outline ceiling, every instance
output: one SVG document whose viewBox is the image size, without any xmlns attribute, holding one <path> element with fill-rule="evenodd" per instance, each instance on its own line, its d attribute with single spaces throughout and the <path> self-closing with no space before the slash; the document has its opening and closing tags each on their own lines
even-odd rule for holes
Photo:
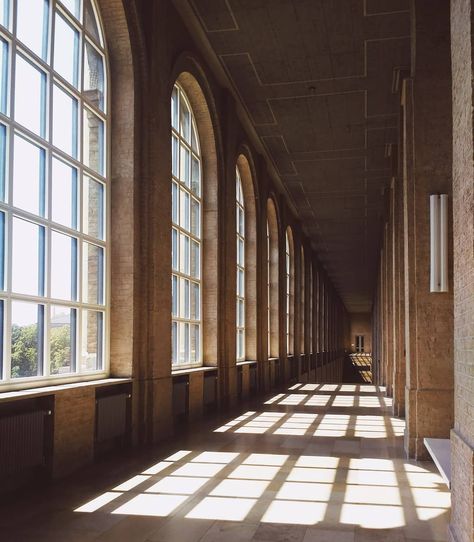
<svg viewBox="0 0 474 542">
<path fill-rule="evenodd" d="M 228 76 L 289 195 L 321 261 L 350 312 L 370 312 L 375 288 L 377 257 L 384 205 L 384 189 L 390 184 L 391 160 L 387 152 L 391 143 L 397 143 L 399 99 L 392 87 L 398 70 L 408 68 L 410 60 L 410 29 L 409 0 L 189 0 L 194 13 Z"/>
</svg>

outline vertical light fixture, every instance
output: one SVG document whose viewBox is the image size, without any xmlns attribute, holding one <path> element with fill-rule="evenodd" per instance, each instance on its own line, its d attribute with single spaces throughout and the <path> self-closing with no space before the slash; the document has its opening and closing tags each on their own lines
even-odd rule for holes
<svg viewBox="0 0 474 542">
<path fill-rule="evenodd" d="M 448 292 L 448 194 L 435 194 L 430 196 L 430 247 L 431 257 L 430 280 L 430 292 Z"/>
</svg>

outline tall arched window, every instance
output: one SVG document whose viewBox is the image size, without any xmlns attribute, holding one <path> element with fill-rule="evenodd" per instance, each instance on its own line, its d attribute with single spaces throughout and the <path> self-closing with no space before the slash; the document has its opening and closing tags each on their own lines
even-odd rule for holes
<svg viewBox="0 0 474 542">
<path fill-rule="evenodd" d="M 273 199 L 269 198 L 267 201 L 267 295 L 268 305 L 267 309 L 268 319 L 268 356 L 278 358 L 280 354 L 279 345 L 279 233 L 277 211 Z"/>
<path fill-rule="evenodd" d="M 305 355 L 305 258 L 304 249 L 301 245 L 301 252 L 300 263 L 301 267 L 300 280 L 301 287 L 300 310 L 300 353 Z"/>
<path fill-rule="evenodd" d="M 245 208 L 244 197 L 241 178 L 238 168 L 236 168 L 236 220 L 237 250 L 236 303 L 236 327 L 237 331 L 236 342 L 236 351 L 237 361 L 245 360 L 245 247 Z"/>
<path fill-rule="evenodd" d="M 309 272 L 309 353 L 312 354 L 314 349 L 313 344 L 313 336 L 314 332 L 313 328 L 314 322 L 313 308 L 314 306 L 313 297 L 314 293 L 313 276 L 313 267 L 310 261 Z"/>
<path fill-rule="evenodd" d="M 26 386 L 39 379 L 81 379 L 105 373 L 107 369 L 107 338 L 108 201 L 107 148 L 109 139 L 106 52 L 103 34 L 96 7 L 92 0 L 37 1 L 25 0 L 1 0 L 0 5 L 0 322 L 3 347 L 0 353 L 1 378 L 4 384 Z"/>
<path fill-rule="evenodd" d="M 201 226 L 201 162 L 199 140 L 193 113 L 186 96 L 180 86 L 176 84 L 173 89 L 171 103 L 172 133 L 172 365 L 200 365 L 202 361 L 201 342 Z"/>
<path fill-rule="evenodd" d="M 269 358 L 271 355 L 271 252 L 270 233 L 270 229 L 268 220 L 267 219 L 266 226 L 267 255 L 267 354 Z"/>
<path fill-rule="evenodd" d="M 294 333 L 294 309 L 293 305 L 294 301 L 294 262 L 293 239 L 290 227 L 288 227 L 286 231 L 285 242 L 285 271 L 286 279 L 285 283 L 286 303 L 286 339 L 287 355 L 293 355 Z"/>
</svg>

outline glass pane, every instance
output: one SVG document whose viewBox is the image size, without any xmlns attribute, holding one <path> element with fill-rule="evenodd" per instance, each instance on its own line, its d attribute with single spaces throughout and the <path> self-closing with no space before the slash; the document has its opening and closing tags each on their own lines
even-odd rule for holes
<svg viewBox="0 0 474 542">
<path fill-rule="evenodd" d="M 196 237 L 200 238 L 200 203 L 192 197 L 191 199 L 191 231 Z"/>
<path fill-rule="evenodd" d="M 190 332 L 190 362 L 193 363 L 200 361 L 200 326 L 196 324 L 192 324 Z"/>
<path fill-rule="evenodd" d="M 199 154 L 199 150 L 195 125 L 193 121 L 192 126 L 191 145 L 193 151 Z"/>
<path fill-rule="evenodd" d="M 195 195 L 200 196 L 200 164 L 197 158 L 193 156 L 192 159 L 191 182 L 191 190 Z"/>
<path fill-rule="evenodd" d="M 191 263 L 190 273 L 193 278 L 200 278 L 200 244 L 191 239 L 191 252 L 190 256 L 191 258 L 190 265 Z"/>
<path fill-rule="evenodd" d="M 190 185 L 190 174 L 189 170 L 190 160 L 190 152 L 184 145 L 180 145 L 180 174 L 179 178 L 188 188 Z"/>
<path fill-rule="evenodd" d="M 85 96 L 93 105 L 99 109 L 104 110 L 104 90 L 105 86 L 104 65 L 104 60 L 102 56 L 91 44 L 86 41 L 85 43 L 84 66 L 84 78 L 83 87 Z"/>
<path fill-rule="evenodd" d="M 82 330 L 81 363 L 81 372 L 88 372 L 103 369 L 103 348 L 104 326 L 104 314 L 100 312 L 88 310 L 84 310 L 82 314 Z"/>
<path fill-rule="evenodd" d="M 172 363 L 177 363 L 178 359 L 178 326 L 177 322 L 172 322 Z"/>
<path fill-rule="evenodd" d="M 178 304 L 179 300 L 178 285 L 178 278 L 176 275 L 172 275 L 172 316 L 177 318 L 178 314 Z"/>
<path fill-rule="evenodd" d="M 84 216 L 83 228 L 85 234 L 101 239 L 104 239 L 105 205 L 105 190 L 103 184 L 89 177 L 84 176 L 83 188 L 84 192 L 83 196 Z"/>
<path fill-rule="evenodd" d="M 180 322 L 179 325 L 179 363 L 189 363 L 189 324 Z"/>
<path fill-rule="evenodd" d="M 51 197 L 52 205 L 51 213 L 53 221 L 68 227 L 75 229 L 77 228 L 77 170 L 71 166 L 54 157 L 53 156 L 52 163 Z"/>
<path fill-rule="evenodd" d="M 74 300 L 77 298 L 77 239 L 71 237 L 58 232 L 52 231 L 51 236 L 51 266 L 50 270 L 51 282 L 51 298 Z"/>
<path fill-rule="evenodd" d="M 181 278 L 179 280 L 179 314 L 180 318 L 189 318 L 190 312 L 190 287 L 189 280 Z"/>
<path fill-rule="evenodd" d="M 177 138 L 173 136 L 172 139 L 172 175 L 177 178 L 178 178 L 179 172 L 178 157 L 178 153 L 179 143 Z"/>
<path fill-rule="evenodd" d="M 178 245 L 178 234 L 177 230 L 173 229 L 172 230 L 172 269 L 176 271 L 178 271 L 179 270 L 178 265 L 179 256 Z"/>
<path fill-rule="evenodd" d="M 237 259 L 240 265 L 244 267 L 244 243 L 242 239 L 238 238 L 237 241 Z"/>
<path fill-rule="evenodd" d="M 78 118 L 78 105 L 77 100 L 54 84 L 53 93 L 53 116 L 52 139 L 53 145 L 60 149 L 74 158 L 77 158 L 78 134 L 77 120 Z"/>
<path fill-rule="evenodd" d="M 54 70 L 73 86 L 78 87 L 79 61 L 79 32 L 72 26 L 66 20 L 62 15 L 56 12 L 55 21 L 54 65 Z"/>
<path fill-rule="evenodd" d="M 5 185 L 6 173 L 7 139 L 7 130 L 6 125 L 0 124 L 0 200 L 5 202 Z"/>
<path fill-rule="evenodd" d="M 50 334 L 50 374 L 67 374 L 75 371 L 76 343 L 77 311 L 71 308 L 59 306 L 51 306 Z"/>
<path fill-rule="evenodd" d="M 15 101 L 14 112 L 15 120 L 39 136 L 44 137 L 46 132 L 45 126 L 46 118 L 45 112 L 46 94 L 46 74 L 42 72 L 21 56 L 17 54 L 16 59 L 15 86 Z"/>
<path fill-rule="evenodd" d="M 190 229 L 190 198 L 189 193 L 184 190 L 180 190 L 180 226 L 187 231 L 191 230 Z"/>
<path fill-rule="evenodd" d="M 180 260 L 179 264 L 180 272 L 185 274 L 189 274 L 190 270 L 190 245 L 189 241 L 190 241 L 189 237 L 180 233 Z"/>
<path fill-rule="evenodd" d="M 104 304 L 104 251 L 102 247 L 88 243 L 83 243 L 83 291 L 82 296 L 84 302 L 96 304 Z"/>
<path fill-rule="evenodd" d="M 178 91 L 177 87 L 174 87 L 173 90 L 171 100 L 171 123 L 173 128 L 177 131 L 179 131 L 178 120 Z"/>
<path fill-rule="evenodd" d="M 44 306 L 31 303 L 27 303 L 16 301 L 12 301 L 11 316 L 11 377 L 16 378 L 37 376 L 42 374 L 42 368 L 44 337 Z"/>
<path fill-rule="evenodd" d="M 10 17 L 9 18 L 10 8 L 10 0 L 0 0 L 0 24 L 8 28 L 9 27 L 9 23 Z"/>
<path fill-rule="evenodd" d="M 172 219 L 173 223 L 177 224 L 178 222 L 178 211 L 179 207 L 178 194 L 178 188 L 177 184 L 173 182 L 172 185 Z"/>
<path fill-rule="evenodd" d="M 45 195 L 45 150 L 15 134 L 14 139 L 13 183 L 13 205 L 17 207 L 35 214 L 44 215 Z"/>
<path fill-rule="evenodd" d="M 5 213 L 1 212 L 0 215 L 0 289 L 3 290 L 5 289 Z M 3 332 L 1 327 L 0 330 L 0 339 Z M 0 346 L 0 357 L 1 355 L 2 349 Z"/>
<path fill-rule="evenodd" d="M 195 320 L 200 320 L 200 287 L 199 283 L 191 282 L 190 305 L 191 303 L 190 310 L 190 319 Z"/>
<path fill-rule="evenodd" d="M 9 55 L 9 48 L 8 43 L 4 40 L 0 38 L 0 112 L 6 115 L 8 107 L 7 106 L 8 87 Z M 0 9 L 1 11 L 1 4 Z"/>
<path fill-rule="evenodd" d="M 191 121 L 191 117 L 189 109 L 182 95 L 180 93 L 180 132 L 182 137 L 189 143 L 191 143 L 191 136 L 190 131 Z"/>
<path fill-rule="evenodd" d="M 83 163 L 90 168 L 100 174 L 104 176 L 104 124 L 102 120 L 88 109 L 84 108 L 84 124 L 83 128 L 84 132 L 83 151 Z"/>
<path fill-rule="evenodd" d="M 78 19 L 80 18 L 80 14 L 81 2 L 80 0 L 61 0 L 61 2 L 70 12 L 72 14 Z"/>
<path fill-rule="evenodd" d="M 47 61 L 48 45 L 48 0 L 17 0 L 17 25 L 16 32 L 17 36 L 23 43 L 44 60 Z"/>
<path fill-rule="evenodd" d="M 43 295 L 44 289 L 44 228 L 30 222 L 14 217 L 13 216 L 12 239 L 12 290 L 18 293 L 34 295 Z"/>
<path fill-rule="evenodd" d="M 85 0 L 84 4 L 85 26 L 88 33 L 95 39 L 97 43 L 102 44 L 102 39 L 100 30 L 93 7 L 92 6 L 91 0 Z"/>
</svg>

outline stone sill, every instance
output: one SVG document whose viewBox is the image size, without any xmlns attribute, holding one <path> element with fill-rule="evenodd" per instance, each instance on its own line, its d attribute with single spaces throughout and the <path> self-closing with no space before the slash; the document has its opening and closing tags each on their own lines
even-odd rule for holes
<svg viewBox="0 0 474 542">
<path fill-rule="evenodd" d="M 240 361 L 236 362 L 237 367 L 238 366 L 251 365 L 256 365 L 257 363 L 257 361 L 251 360 L 243 360 L 245 361 Z"/>
<path fill-rule="evenodd" d="M 84 381 L 64 384 L 52 385 L 41 387 L 26 389 L 12 391 L 0 392 L 0 403 L 2 403 L 24 399 L 38 397 L 55 394 L 61 392 L 79 388 L 92 387 L 101 387 L 132 382 L 132 378 L 103 378 L 101 379 Z"/>
<path fill-rule="evenodd" d="M 432 458 L 448 488 L 451 488 L 451 450 L 450 439 L 432 438 L 424 438 L 423 440 L 424 444 Z"/>
<path fill-rule="evenodd" d="M 193 367 L 185 369 L 181 369 L 173 370 L 171 374 L 172 377 L 194 373 L 202 372 L 217 371 L 219 367 L 213 366 L 202 366 L 198 367 Z"/>
</svg>

